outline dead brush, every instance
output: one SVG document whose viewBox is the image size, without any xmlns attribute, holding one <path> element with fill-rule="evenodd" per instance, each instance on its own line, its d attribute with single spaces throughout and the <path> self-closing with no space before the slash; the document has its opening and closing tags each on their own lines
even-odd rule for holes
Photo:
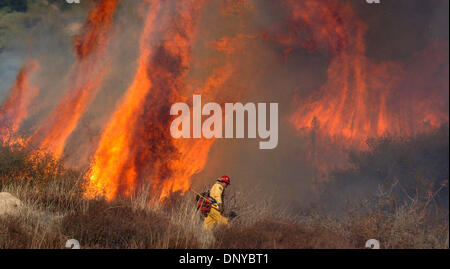
<svg viewBox="0 0 450 269">
<path fill-rule="evenodd" d="M 258 189 L 235 185 L 225 192 L 225 216 L 232 210 L 238 215 L 231 220 L 230 227 L 223 227 L 212 232 L 205 231 L 202 226 L 202 219 L 196 209 L 195 195 L 188 193 L 173 193 L 163 201 L 150 195 L 150 186 L 143 186 L 129 197 L 120 197 L 112 202 L 100 197 L 88 200 L 83 194 L 84 173 L 60 168 L 59 163 L 47 158 L 34 160 L 40 165 L 28 161 L 27 154 L 0 147 L 0 164 L 0 191 L 9 192 L 20 199 L 24 204 L 17 214 L 2 216 L 0 220 L 0 248 L 64 248 L 66 240 L 73 238 L 78 240 L 83 248 L 222 248 L 363 248 L 368 239 L 374 238 L 380 241 L 382 248 L 448 248 L 448 211 L 440 209 L 433 201 L 447 185 L 447 181 L 433 191 L 418 191 L 407 200 L 399 200 L 393 194 L 394 189 L 403 188 L 398 182 L 387 188 L 380 188 L 377 194 L 371 199 L 355 201 L 355 206 L 339 217 L 309 208 L 295 212 L 286 207 L 279 207 L 274 199 Z M 11 159 L 15 160 L 14 168 L 22 171 L 11 171 Z M 202 190 L 206 190 L 211 186 L 205 186 Z"/>
<path fill-rule="evenodd" d="M 348 211 L 347 217 L 344 221 L 344 226 L 342 230 L 345 231 L 347 238 L 355 244 L 361 246 L 370 238 L 374 238 L 380 241 L 382 248 L 444 248 L 448 247 L 448 212 L 438 207 L 432 207 L 433 200 L 440 191 L 446 186 L 447 182 L 443 182 L 440 188 L 425 197 L 420 197 L 418 190 L 416 197 L 410 197 L 410 201 L 398 201 L 393 194 L 394 188 L 403 188 L 396 180 L 388 189 L 380 187 L 377 194 L 372 201 L 368 200 L 360 201 L 357 206 Z M 427 191 L 424 193 L 431 193 Z"/>
</svg>

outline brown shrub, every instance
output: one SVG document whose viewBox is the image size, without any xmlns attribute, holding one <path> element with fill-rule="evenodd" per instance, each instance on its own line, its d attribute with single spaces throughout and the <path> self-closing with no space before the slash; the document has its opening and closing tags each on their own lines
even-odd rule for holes
<svg viewBox="0 0 450 269">
<path fill-rule="evenodd" d="M 218 241 L 217 248 L 227 248 L 238 249 L 242 248 L 259 249 L 305 249 L 328 248 L 351 248 L 353 247 L 346 239 L 331 231 L 321 227 L 311 228 L 307 228 L 303 227 L 298 224 L 289 221 L 283 222 L 273 219 L 269 219 L 260 221 L 248 226 L 233 227 L 220 229 L 216 229 L 216 237 Z"/>
<path fill-rule="evenodd" d="M 59 249 L 64 247 L 64 243 L 66 239 L 60 232 L 57 226 L 56 226 L 51 223 L 46 223 L 42 220 L 46 217 L 33 217 L 31 216 L 25 217 L 25 213 L 19 216 L 5 215 L 0 218 L 0 249 Z"/>
<path fill-rule="evenodd" d="M 430 248 L 446 248 L 446 240 L 448 237 L 448 215 L 443 214 L 438 216 L 430 215 L 424 215 L 414 207 L 406 211 L 402 210 L 398 210 L 394 213 L 378 210 L 374 210 L 366 214 L 351 215 L 347 217 L 343 230 L 347 230 L 349 235 L 348 239 L 357 246 L 364 246 L 366 241 L 373 238 L 378 240 L 382 249 L 407 249 Z"/>
<path fill-rule="evenodd" d="M 0 249 L 24 249 L 28 247 L 31 240 L 29 235 L 23 228 L 20 219 L 7 217 L 2 217 L 0 220 Z"/>
<path fill-rule="evenodd" d="M 62 229 L 64 234 L 79 241 L 83 248 L 160 248 L 165 242 L 165 246 L 169 248 L 178 248 L 185 246 L 196 248 L 197 242 L 193 236 L 177 237 L 173 233 L 174 229 L 168 218 L 163 215 L 147 210 L 133 209 L 128 201 L 124 200 L 119 200 L 111 203 L 101 200 L 90 200 L 86 210 L 78 210 L 65 216 L 62 221 Z"/>
</svg>

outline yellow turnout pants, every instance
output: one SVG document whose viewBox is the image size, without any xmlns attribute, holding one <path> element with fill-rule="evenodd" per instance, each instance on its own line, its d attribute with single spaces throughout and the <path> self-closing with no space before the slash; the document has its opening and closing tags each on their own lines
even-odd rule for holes
<svg viewBox="0 0 450 269">
<path fill-rule="evenodd" d="M 203 226 L 205 229 L 210 230 L 214 227 L 215 224 L 222 225 L 227 225 L 228 227 L 229 221 L 228 223 L 228 218 L 224 217 L 219 211 L 212 207 L 207 217 L 204 219 Z"/>
</svg>

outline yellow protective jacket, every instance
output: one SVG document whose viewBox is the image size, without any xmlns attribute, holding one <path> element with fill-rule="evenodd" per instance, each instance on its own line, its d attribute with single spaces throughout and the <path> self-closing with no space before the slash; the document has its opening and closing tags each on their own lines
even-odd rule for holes
<svg viewBox="0 0 450 269">
<path fill-rule="evenodd" d="M 220 211 L 222 211 L 223 207 L 223 195 L 224 189 L 222 185 L 218 182 L 216 182 L 212 187 L 210 191 L 210 197 L 211 197 L 217 202 L 211 206 L 214 207 Z"/>
<path fill-rule="evenodd" d="M 229 223 L 228 219 L 226 217 L 222 216 L 221 212 L 223 211 L 223 195 L 224 189 L 222 185 L 218 182 L 214 184 L 210 190 L 210 197 L 214 199 L 217 202 L 213 204 L 212 203 L 212 207 L 208 215 L 204 220 L 204 221 L 203 225 L 205 229 L 210 230 L 217 224 L 220 225 L 228 225 Z"/>
</svg>

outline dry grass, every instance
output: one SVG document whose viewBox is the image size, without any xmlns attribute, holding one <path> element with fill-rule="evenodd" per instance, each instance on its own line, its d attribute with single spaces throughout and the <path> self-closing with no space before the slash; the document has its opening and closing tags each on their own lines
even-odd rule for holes
<svg viewBox="0 0 450 269">
<path fill-rule="evenodd" d="M 189 194 L 183 196 L 176 193 L 163 202 L 152 200 L 146 187 L 134 196 L 109 202 L 99 198 L 86 200 L 83 196 L 83 173 L 64 169 L 61 164 L 47 156 L 31 158 L 29 152 L 12 151 L 3 147 L 0 151 L 0 162 L 9 162 L 0 164 L 0 191 L 10 193 L 19 198 L 24 204 L 16 215 L 0 216 L 0 248 L 64 248 L 67 240 L 73 238 L 77 239 L 83 248 L 248 248 L 256 249 L 271 248 L 363 248 L 367 239 L 374 238 L 380 240 L 382 248 L 448 248 L 448 211 L 438 211 L 430 202 L 433 196 L 428 200 L 413 199 L 402 203 L 394 203 L 390 192 L 380 192 L 378 196 L 370 201 L 361 201 L 344 215 L 337 217 L 312 210 L 308 214 L 298 215 L 289 215 L 287 210 L 274 207 L 274 203 L 269 198 L 253 199 L 255 195 L 234 187 L 227 191 L 227 212 L 234 211 L 239 216 L 232 219 L 230 227 L 209 232 L 203 230 L 201 218 L 195 209 L 195 201 L 193 195 Z"/>
</svg>

